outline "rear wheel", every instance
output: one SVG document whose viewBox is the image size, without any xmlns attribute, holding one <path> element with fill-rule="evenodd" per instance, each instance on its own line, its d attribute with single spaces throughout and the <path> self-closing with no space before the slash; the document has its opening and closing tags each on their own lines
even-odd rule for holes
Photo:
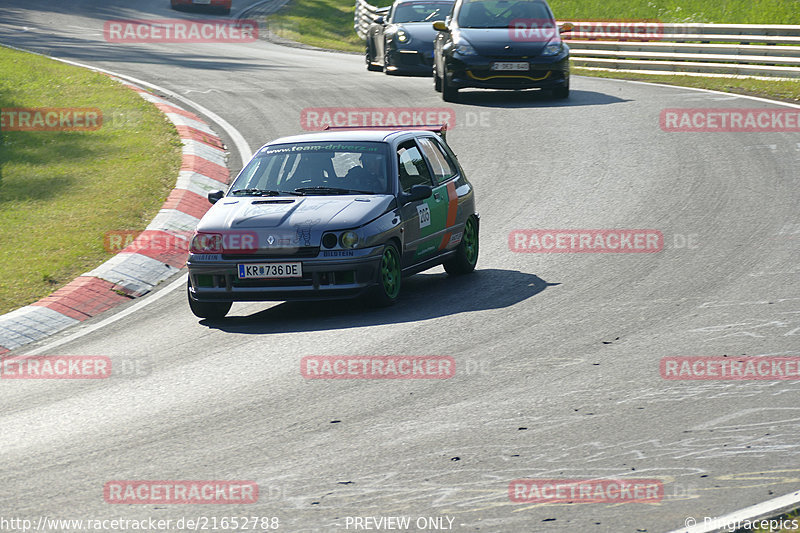
<svg viewBox="0 0 800 533">
<path fill-rule="evenodd" d="M 451 102 L 456 102 L 458 99 L 458 88 L 452 86 L 448 81 L 446 67 L 442 74 L 441 80 L 442 90 L 442 97 L 444 101 Z"/>
<path fill-rule="evenodd" d="M 232 306 L 232 302 L 200 302 L 192 298 L 190 290 L 190 281 L 187 285 L 187 295 L 191 311 L 196 317 L 207 319 L 219 319 L 224 318 Z"/>
<path fill-rule="evenodd" d="M 443 264 L 445 271 L 451 275 L 462 275 L 474 271 L 477 262 L 479 249 L 479 237 L 478 222 L 474 216 L 470 216 L 466 222 L 462 239 L 456 250 L 454 257 Z"/>
<path fill-rule="evenodd" d="M 399 296 L 401 285 L 401 277 L 400 256 L 396 246 L 389 242 L 385 247 L 381 259 L 379 268 L 378 283 L 376 286 L 372 287 L 369 298 L 371 304 L 378 307 L 385 307 L 394 304 Z"/>
</svg>

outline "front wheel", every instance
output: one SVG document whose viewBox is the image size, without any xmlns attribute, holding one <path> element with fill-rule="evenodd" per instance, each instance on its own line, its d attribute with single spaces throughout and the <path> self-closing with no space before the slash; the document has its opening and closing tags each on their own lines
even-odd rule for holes
<svg viewBox="0 0 800 533">
<path fill-rule="evenodd" d="M 471 273 L 475 268 L 477 262 L 479 249 L 479 237 L 478 222 L 474 216 L 470 216 L 467 220 L 461 241 L 457 248 L 454 257 L 443 264 L 445 271 L 450 275 L 461 275 Z"/>
<path fill-rule="evenodd" d="M 378 277 L 378 284 L 371 289 L 369 296 L 369 300 L 371 304 L 377 307 L 385 307 L 394 304 L 399 296 L 401 285 L 401 275 L 400 256 L 396 246 L 392 242 L 385 245 L 380 263 Z"/>
<path fill-rule="evenodd" d="M 365 57 L 366 61 L 366 66 L 368 71 L 381 71 L 382 67 L 378 65 L 375 65 L 374 60 L 374 56 L 373 45 L 368 42 L 366 49 Z"/>
<path fill-rule="evenodd" d="M 433 72 L 434 84 L 434 88 L 436 92 L 442 92 L 442 82 L 437 73 L 434 65 Z"/>
<path fill-rule="evenodd" d="M 192 298 L 190 290 L 190 281 L 187 285 L 187 295 L 190 308 L 193 314 L 199 318 L 210 319 L 219 319 L 224 318 L 232 306 L 232 302 L 200 302 Z"/>
<path fill-rule="evenodd" d="M 570 93 L 569 82 L 568 82 L 563 85 L 552 90 L 552 93 L 555 99 L 564 99 L 568 98 Z"/>
<path fill-rule="evenodd" d="M 442 88 L 442 97 L 444 101 L 449 102 L 456 102 L 458 99 L 458 88 L 451 85 L 448 81 L 446 67 L 442 74 L 441 80 Z"/>
</svg>

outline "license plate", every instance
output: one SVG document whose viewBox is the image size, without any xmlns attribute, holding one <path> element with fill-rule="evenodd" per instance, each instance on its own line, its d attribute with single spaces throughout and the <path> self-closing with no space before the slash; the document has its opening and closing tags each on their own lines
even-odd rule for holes
<svg viewBox="0 0 800 533">
<path fill-rule="evenodd" d="M 274 278 L 291 278 L 302 277 L 302 263 L 297 262 L 291 263 L 275 263 L 253 264 L 238 264 L 238 279 Z"/>
<path fill-rule="evenodd" d="M 209 5 L 211 2 L 211 0 L 192 0 L 193 5 L 194 4 Z"/>
<path fill-rule="evenodd" d="M 496 62 L 491 65 L 491 70 L 498 71 L 530 71 L 530 64 L 527 62 Z"/>
</svg>

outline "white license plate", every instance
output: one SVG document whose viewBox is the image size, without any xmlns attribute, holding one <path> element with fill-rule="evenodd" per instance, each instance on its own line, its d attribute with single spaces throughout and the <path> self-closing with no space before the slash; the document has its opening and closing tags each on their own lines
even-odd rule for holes
<svg viewBox="0 0 800 533">
<path fill-rule="evenodd" d="M 498 71 L 530 71 L 530 64 L 526 62 L 496 62 L 491 65 L 491 70 Z"/>
<path fill-rule="evenodd" d="M 251 264 L 238 264 L 238 279 L 277 278 L 293 278 L 302 277 L 302 263 L 297 262 L 291 263 L 273 263 Z"/>
<path fill-rule="evenodd" d="M 211 2 L 211 0 L 192 0 L 193 5 L 194 4 L 209 5 Z"/>
</svg>

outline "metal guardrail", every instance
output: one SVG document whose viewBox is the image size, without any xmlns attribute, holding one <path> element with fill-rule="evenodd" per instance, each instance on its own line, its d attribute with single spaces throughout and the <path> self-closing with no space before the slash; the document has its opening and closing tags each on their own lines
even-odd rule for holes
<svg viewBox="0 0 800 533">
<path fill-rule="evenodd" d="M 758 77 L 800 78 L 800 25 L 687 24 L 665 24 L 654 22 L 576 22 L 573 31 L 561 35 L 570 46 L 572 65 L 591 69 L 703 75 L 734 75 Z M 355 0 L 354 28 L 360 38 L 365 39 L 368 26 L 388 11 L 388 7 L 379 8 L 363 0 Z"/>
</svg>

